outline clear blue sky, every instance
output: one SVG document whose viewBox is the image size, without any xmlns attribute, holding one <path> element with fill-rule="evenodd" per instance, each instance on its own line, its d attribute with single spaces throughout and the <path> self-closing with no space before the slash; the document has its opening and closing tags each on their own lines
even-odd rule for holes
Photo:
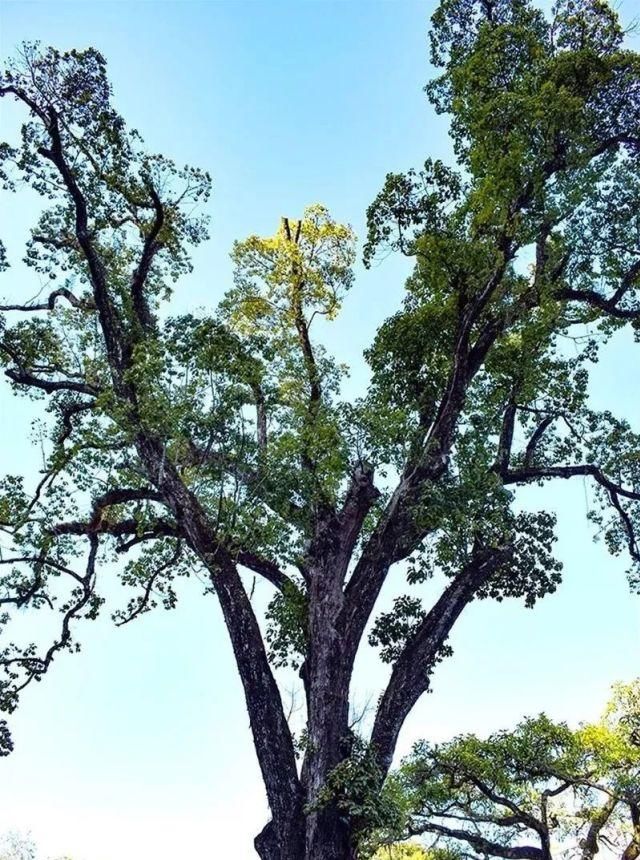
<svg viewBox="0 0 640 860">
<path fill-rule="evenodd" d="M 445 123 L 430 110 L 421 89 L 429 76 L 425 34 L 433 2 L 375 2 L 371 0 L 264 2 L 4 3 L 0 5 L 0 51 L 6 56 L 21 41 L 38 39 L 63 49 L 96 45 L 107 57 L 118 107 L 129 123 L 141 130 L 150 148 L 210 170 L 214 178 L 212 240 L 195 255 L 196 271 L 177 289 L 175 308 L 214 305 L 230 282 L 230 243 L 250 233 L 272 233 L 281 214 L 296 216 L 307 203 L 320 201 L 363 236 L 365 211 L 388 172 L 420 164 L 428 155 L 450 157 Z M 0 762 L 0 829 L 31 829 L 45 856 L 67 853 L 76 860 L 202 860 L 222 857 L 253 858 L 252 839 L 265 820 L 266 809 L 240 688 L 214 598 L 202 599 L 196 582 L 187 585 L 176 612 L 152 614 L 118 631 L 106 619 L 84 629 L 82 655 L 61 658 L 44 682 L 29 690 L 12 722 L 17 751 Z M 437 670 L 435 688 L 410 717 L 400 744 L 403 752 L 416 737 L 444 738 L 460 731 L 490 731 L 540 709 L 570 721 L 596 716 L 613 681 L 638 674 L 640 601 L 628 595 L 623 563 L 593 544 L 585 519 L 589 491 L 580 483 L 554 487 L 545 499 L 560 515 L 559 555 L 565 562 L 565 584 L 533 612 L 512 601 L 471 605 L 453 636 L 454 657 Z M 358 391 L 366 381 L 361 354 L 380 321 L 400 303 L 406 265 L 391 259 L 368 273 L 361 269 L 340 321 L 327 334 L 328 344 L 354 368 L 349 386 Z M 627 415 L 640 428 L 640 375 L 631 343 L 621 338 L 594 374 L 594 403 Z M 15 471 L 17 461 L 33 474 L 36 453 L 29 441 L 30 406 L 12 400 L 3 382 L 0 397 L 3 419 L 0 472 Z M 16 263 L 33 214 L 18 198 L 3 199 L 2 229 Z M 366 653 L 360 660 L 354 698 L 359 705 L 377 697 L 386 672 Z M 0 294 L 30 296 L 39 289 L 33 274 L 15 266 L 0 284 Z M 634 10 L 634 0 L 619 3 L 627 22 Z M 7 109 L 6 129 L 13 129 L 15 114 Z"/>
</svg>

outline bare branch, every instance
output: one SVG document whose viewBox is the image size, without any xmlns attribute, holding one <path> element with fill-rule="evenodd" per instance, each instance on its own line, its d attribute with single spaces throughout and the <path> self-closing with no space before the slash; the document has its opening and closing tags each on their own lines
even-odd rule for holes
<svg viewBox="0 0 640 860">
<path fill-rule="evenodd" d="M 57 298 L 65 298 L 70 304 L 76 308 L 84 310 L 91 310 L 95 309 L 95 303 L 91 300 L 79 298 L 66 288 L 62 287 L 50 293 L 46 302 L 35 304 L 13 305 L 0 305 L 0 311 L 20 311 L 27 312 L 49 310 L 54 310 Z"/>
</svg>

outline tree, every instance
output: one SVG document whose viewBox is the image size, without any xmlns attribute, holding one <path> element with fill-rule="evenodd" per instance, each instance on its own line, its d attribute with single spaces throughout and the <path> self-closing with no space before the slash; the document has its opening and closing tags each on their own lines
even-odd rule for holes
<svg viewBox="0 0 640 860">
<path fill-rule="evenodd" d="M 276 236 L 237 243 L 235 285 L 212 314 L 172 316 L 162 310 L 173 281 L 189 272 L 188 248 L 207 236 L 196 206 L 209 195 L 209 174 L 149 153 L 112 106 L 104 59 L 95 49 L 65 53 L 28 46 L 2 78 L 0 91 L 28 113 L 19 145 L 2 145 L 4 183 L 28 182 L 48 205 L 31 233 L 25 261 L 53 283 L 45 300 L 3 305 L 18 320 L 3 328 L 1 346 L 7 379 L 16 393 L 42 398 L 49 427 L 46 469 L 35 489 L 15 475 L 5 479 L 0 519 L 14 546 L 3 558 L 3 623 L 22 608 L 60 615 L 59 631 L 49 643 L 9 644 L 3 652 L 2 708 L 11 713 L 23 688 L 45 675 L 60 652 L 76 648 L 79 620 L 97 616 L 104 598 L 96 577 L 101 563 L 129 558 L 119 577 L 135 594 L 115 620 L 124 624 L 159 604 L 175 606 L 178 578 L 196 571 L 219 601 L 234 652 L 272 817 L 255 842 L 262 860 L 352 858 L 388 813 L 382 787 L 404 719 L 429 685 L 434 666 L 448 653 L 447 638 L 465 607 L 474 599 L 518 597 L 531 607 L 560 582 L 552 513 L 515 506 L 519 487 L 577 477 L 591 480 L 600 505 L 592 515 L 614 553 L 630 551 L 632 585 L 638 587 L 640 493 L 638 437 L 624 421 L 589 407 L 588 368 L 618 328 L 639 329 L 640 57 L 626 48 L 617 15 L 600 0 L 561 0 L 550 21 L 527 0 L 442 0 L 432 20 L 432 59 L 443 73 L 427 88 L 436 110 L 449 113 L 460 173 L 431 159 L 421 171 L 389 176 L 370 210 L 365 261 L 390 248 L 416 259 L 401 309 L 382 325 L 367 355 L 373 379 L 361 399 L 348 403 L 339 394 L 343 370 L 316 340 L 317 319 L 334 317 L 352 280 L 353 235 L 322 207 L 311 207 L 300 220 L 283 219 Z M 356 654 L 366 632 L 393 668 L 366 739 L 349 724 L 349 686 Z M 369 625 L 390 568 L 401 563 L 412 587 L 437 574 L 447 583 L 436 602 L 426 610 L 413 591 Z M 292 738 L 274 672 L 278 665 L 298 666 L 307 700 L 304 737 Z M 242 571 L 265 579 L 274 589 L 264 637 Z"/>
<path fill-rule="evenodd" d="M 35 844 L 31 836 L 11 831 L 0 837 L 0 860 L 35 860 L 36 854 L 36 849 Z"/>
<path fill-rule="evenodd" d="M 11 831 L 0 836 L 0 860 L 36 860 L 37 856 L 37 849 L 34 841 L 30 834 L 27 834 Z M 71 860 L 69 856 L 55 858 L 55 860 Z"/>
<path fill-rule="evenodd" d="M 523 860 L 544 860 L 567 856 L 581 860 L 592 860 L 603 846 L 622 860 L 635 860 L 640 854 L 640 736 L 636 730 L 640 716 L 640 679 L 631 684 L 618 686 L 613 700 L 599 723 L 582 725 L 575 731 L 563 723 L 555 723 L 543 714 L 520 723 L 513 732 L 501 731 L 484 740 L 468 734 L 441 745 L 418 744 L 398 773 L 407 809 L 406 832 L 431 836 L 436 843 L 469 858 L 519 858 Z"/>
</svg>

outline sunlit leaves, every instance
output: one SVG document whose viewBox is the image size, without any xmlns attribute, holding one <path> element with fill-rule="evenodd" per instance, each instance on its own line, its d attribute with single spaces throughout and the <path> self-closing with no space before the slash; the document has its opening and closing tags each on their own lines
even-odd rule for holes
<svg viewBox="0 0 640 860">
<path fill-rule="evenodd" d="M 540 845 L 542 840 L 552 841 L 563 850 L 577 850 L 594 820 L 602 822 L 596 834 L 598 840 L 624 840 L 630 805 L 637 804 L 640 773 L 640 747 L 630 740 L 629 726 L 636 726 L 640 707 L 637 680 L 628 685 L 618 685 L 602 720 L 572 729 L 543 715 L 522 721 L 514 730 L 497 732 L 485 739 L 468 734 L 441 744 L 418 743 L 392 780 L 401 786 L 407 808 L 409 831 L 440 839 L 440 846 L 486 856 L 501 856 L 502 848 L 517 845 Z M 473 842 L 478 835 L 484 842 Z"/>
<path fill-rule="evenodd" d="M 310 323 L 315 315 L 322 315 L 329 319 L 335 318 L 345 292 L 351 287 L 354 256 L 354 235 L 350 227 L 335 222 L 324 206 L 317 204 L 307 208 L 298 222 L 283 218 L 278 232 L 272 237 L 264 238 L 253 236 L 235 244 L 232 256 L 235 266 L 234 278 L 237 290 L 229 293 L 224 303 L 230 308 L 230 315 L 235 327 L 247 334 L 272 328 L 285 329 L 294 327 L 301 314 Z"/>
</svg>

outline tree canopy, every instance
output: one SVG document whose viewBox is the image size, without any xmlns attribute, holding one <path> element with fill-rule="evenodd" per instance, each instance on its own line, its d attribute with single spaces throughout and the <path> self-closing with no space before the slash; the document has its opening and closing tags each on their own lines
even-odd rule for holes
<svg viewBox="0 0 640 860">
<path fill-rule="evenodd" d="M 421 170 L 389 175 L 369 210 L 365 262 L 391 249 L 416 261 L 398 312 L 382 324 L 366 355 L 372 382 L 356 401 L 342 396 L 343 369 L 318 341 L 318 319 L 333 320 L 353 279 L 354 235 L 321 205 L 310 206 L 299 220 L 283 218 L 275 235 L 239 241 L 234 247 L 235 281 L 216 310 L 172 315 L 171 286 L 190 272 L 189 249 L 208 236 L 199 206 L 209 197 L 210 174 L 148 151 L 114 108 L 103 55 L 93 48 L 65 52 L 27 44 L 0 79 L 0 94 L 18 102 L 25 119 L 19 141 L 0 146 L 4 188 L 32 187 L 44 204 L 26 247 L 25 263 L 52 283 L 50 293 L 32 301 L 30 284 L 12 284 L 14 298 L 1 306 L 0 354 L 14 394 L 41 399 L 45 467 L 35 486 L 16 473 L 3 480 L 0 523 L 9 545 L 1 557 L 3 629 L 25 608 L 47 616 L 40 642 L 3 641 L 0 706 L 12 713 L 24 688 L 45 675 L 60 652 L 76 649 L 83 619 L 95 618 L 105 603 L 101 570 L 114 570 L 130 596 L 113 616 L 122 625 L 157 606 L 175 607 L 181 577 L 199 576 L 220 604 L 241 679 L 272 818 L 255 842 L 262 859 L 353 857 L 382 814 L 375 801 L 392 760 L 400 729 L 448 649 L 447 638 L 465 607 L 475 599 L 521 598 L 528 607 L 558 587 L 562 567 L 553 554 L 555 516 L 548 510 L 530 510 L 519 504 L 518 489 L 561 479 L 590 479 L 598 503 L 589 515 L 613 553 L 628 552 L 632 588 L 639 588 L 640 467 L 638 434 L 611 410 L 595 411 L 589 399 L 589 370 L 618 329 L 640 330 L 640 55 L 627 48 L 616 12 L 602 0 L 559 0 L 549 17 L 528 0 L 441 0 L 431 22 L 431 54 L 441 74 L 426 87 L 435 110 L 450 115 L 457 169 L 428 158 Z M 365 635 L 393 667 L 367 737 L 358 737 L 349 721 L 349 688 L 355 657 Z M 307 703 L 305 736 L 293 742 L 273 666 L 298 667 Z M 262 577 L 274 587 L 264 636 L 242 572 Z M 406 567 L 407 591 L 375 619 L 377 598 L 394 564 Z M 420 585 L 435 576 L 443 587 L 434 605 L 423 607 Z M 3 723 L 0 740 L 6 753 L 12 744 Z"/>
<path fill-rule="evenodd" d="M 398 792 L 405 806 L 405 833 L 424 834 L 437 846 L 461 858 L 519 858 L 523 860 L 544 860 L 566 856 L 590 860 L 603 848 L 624 860 L 635 860 L 640 853 L 640 679 L 627 685 L 618 685 L 601 721 L 572 729 L 563 723 L 556 723 L 543 714 L 523 721 L 514 730 L 500 731 L 483 740 L 474 735 L 461 736 L 443 744 L 419 743 L 392 779 L 399 781 Z"/>
<path fill-rule="evenodd" d="M 36 844 L 30 834 L 26 834 L 14 831 L 10 831 L 0 835 L 0 860 L 37 860 L 38 857 Z M 55 858 L 55 860 L 72 860 L 68 856 Z"/>
</svg>

